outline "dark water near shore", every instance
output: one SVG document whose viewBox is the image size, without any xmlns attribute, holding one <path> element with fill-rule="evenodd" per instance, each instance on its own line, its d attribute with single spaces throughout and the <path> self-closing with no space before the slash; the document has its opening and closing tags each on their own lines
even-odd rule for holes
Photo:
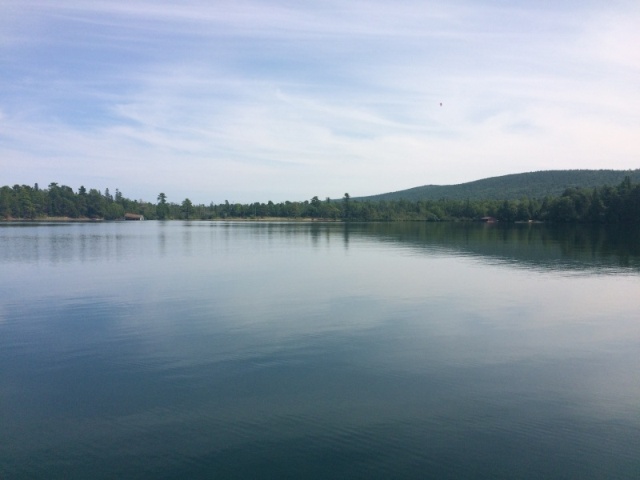
<svg viewBox="0 0 640 480">
<path fill-rule="evenodd" d="M 551 227 L 543 225 L 372 224 L 153 222 L 87 224 L 0 224 L 0 478 L 111 478 L 517 478 L 640 479 L 640 232 L 627 228 Z"/>
</svg>

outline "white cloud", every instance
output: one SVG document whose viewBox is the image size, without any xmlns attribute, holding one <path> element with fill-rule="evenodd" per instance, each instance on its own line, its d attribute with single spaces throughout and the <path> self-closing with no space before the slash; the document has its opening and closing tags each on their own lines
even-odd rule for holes
<svg viewBox="0 0 640 480">
<path fill-rule="evenodd" d="M 523 3 L 518 7 L 479 7 L 474 4 L 359 2 L 297 5 L 281 2 L 75 2 L 64 0 L 57 2 L 6 2 L 15 23 L 28 22 L 32 27 L 29 43 L 0 41 L 0 54 L 11 60 L 0 74 L 0 163 L 3 183 L 59 182 L 79 186 L 120 188 L 126 195 L 154 199 L 160 189 L 172 197 L 189 197 L 198 202 L 302 199 L 314 196 L 366 195 L 432 183 L 458 183 L 493 175 L 551 168 L 637 168 L 640 158 L 638 68 L 635 25 L 638 9 L 580 10 Z M 17 31 L 0 19 L 0 38 L 18 38 Z"/>
</svg>

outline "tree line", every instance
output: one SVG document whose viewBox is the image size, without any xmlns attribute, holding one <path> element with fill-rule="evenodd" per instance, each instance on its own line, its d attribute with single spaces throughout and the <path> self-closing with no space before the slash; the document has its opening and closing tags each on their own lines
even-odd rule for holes
<svg viewBox="0 0 640 480">
<path fill-rule="evenodd" d="M 126 198 L 117 188 L 113 196 L 109 190 L 87 189 L 82 185 L 76 192 L 71 187 L 52 183 L 46 188 L 24 185 L 4 186 L 0 188 L 0 219 L 42 219 L 60 217 L 75 219 L 101 219 L 110 220 L 123 219 L 126 213 L 142 214 L 147 219 L 253 219 L 270 218 L 323 220 L 330 221 L 452 221 L 494 218 L 500 222 L 539 221 L 558 223 L 578 222 L 587 223 L 640 223 L 640 183 L 634 183 L 627 176 L 619 185 L 596 188 L 568 188 L 560 195 L 541 198 L 522 197 L 518 200 L 458 200 L 448 199 L 411 201 L 406 199 L 366 201 L 352 199 L 348 193 L 342 198 L 320 200 L 316 195 L 311 200 L 242 204 L 225 202 L 221 204 L 194 204 L 187 198 L 180 203 L 170 202 L 164 192 L 159 194 L 155 203 Z"/>
</svg>

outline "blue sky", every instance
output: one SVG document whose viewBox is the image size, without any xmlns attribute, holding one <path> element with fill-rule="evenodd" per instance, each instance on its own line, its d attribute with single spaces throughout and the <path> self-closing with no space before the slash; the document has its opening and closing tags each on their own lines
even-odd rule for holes
<svg viewBox="0 0 640 480">
<path fill-rule="evenodd" d="M 552 169 L 589 168 L 640 169 L 640 2 L 462 1 L 375 1 L 189 0 L 178 2 L 159 0 L 0 0 L 0 184 L 61 184 L 122 191 L 126 197 L 154 201 L 161 190 L 175 203 L 188 197 L 197 203 L 276 201 L 377 194 L 428 184 L 455 184 L 503 174 Z"/>
</svg>

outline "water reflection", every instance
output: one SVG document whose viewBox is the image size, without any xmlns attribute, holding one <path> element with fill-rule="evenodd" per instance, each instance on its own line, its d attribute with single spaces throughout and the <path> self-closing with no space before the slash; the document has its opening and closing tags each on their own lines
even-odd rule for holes
<svg viewBox="0 0 640 480">
<path fill-rule="evenodd" d="M 638 467 L 640 341 L 637 238 L 632 232 L 576 227 L 561 229 L 540 225 L 505 227 L 469 224 L 356 224 L 212 222 L 135 222 L 60 226 L 0 226 L 0 394 L 5 412 L 0 424 L 0 477 L 15 478 L 550 478 L 632 478 Z"/>
<path fill-rule="evenodd" d="M 193 254 L 194 242 L 222 243 L 229 249 L 238 247 L 236 232 L 249 233 L 255 245 L 285 238 L 293 244 L 303 242 L 307 236 L 313 246 L 329 245 L 332 238 L 339 237 L 345 249 L 349 249 L 352 240 L 384 243 L 409 251 L 413 254 L 428 254 L 435 251 L 446 251 L 453 255 L 471 256 L 488 263 L 504 263 L 531 269 L 609 273 L 640 270 L 640 229 L 636 226 L 560 226 L 533 224 L 503 226 L 499 225 L 443 223 L 439 224 L 408 223 L 338 224 L 319 223 L 181 222 L 146 222 L 142 225 L 125 223 L 60 225 L 50 224 L 4 224 L 0 226 L 0 237 L 3 247 L 0 251 L 0 262 L 36 262 L 44 260 L 54 263 L 111 259 L 118 260 L 125 259 L 133 255 L 154 256 L 156 251 L 145 246 L 143 252 L 138 246 L 149 237 L 157 237 L 156 249 L 160 256 L 168 255 L 170 233 L 180 229 L 182 236 L 180 247 L 185 257 Z"/>
<path fill-rule="evenodd" d="M 486 262 L 502 262 L 521 267 L 548 270 L 584 270 L 601 273 L 640 270 L 640 229 L 636 226 L 603 226 L 520 224 L 506 226 L 470 223 L 464 224 L 451 223 L 431 224 L 365 224 L 350 226 L 352 230 L 377 241 L 389 242 L 418 251 L 433 249 L 448 251 L 453 254 L 475 256 Z"/>
</svg>

